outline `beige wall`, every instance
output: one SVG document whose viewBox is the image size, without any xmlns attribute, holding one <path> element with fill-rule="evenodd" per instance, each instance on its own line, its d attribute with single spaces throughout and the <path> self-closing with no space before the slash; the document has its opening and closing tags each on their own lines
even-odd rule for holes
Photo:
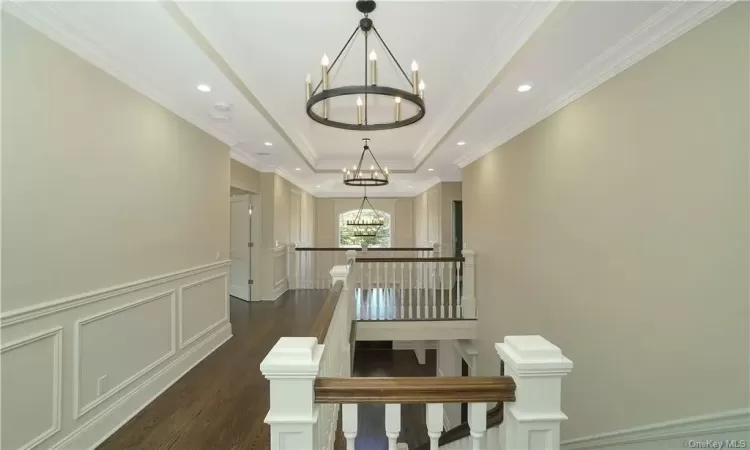
<svg viewBox="0 0 750 450">
<path fill-rule="evenodd" d="M 228 258 L 229 148 L 225 145 L 17 21 L 12 16 L 4 15 L 2 106 L 4 110 L 2 137 L 3 277 L 2 290 L 4 311 Z"/>
<path fill-rule="evenodd" d="M 541 334 L 560 347 L 576 366 L 563 383 L 563 408 L 570 418 L 563 426 L 563 439 L 567 439 L 748 406 L 749 391 L 748 194 L 748 113 L 749 3 L 736 4 L 463 170 L 465 240 L 476 252 L 481 374 L 497 374 L 498 360 L 492 345 L 508 334 Z"/>
<path fill-rule="evenodd" d="M 227 289 L 229 246 L 229 203 L 230 167 L 228 147 L 9 15 L 2 13 L 2 301 L 1 410 L 3 424 L 0 448 L 94 448 L 111 432 L 231 336 Z"/>
<path fill-rule="evenodd" d="M 438 242 L 441 246 L 441 251 L 444 256 L 450 256 L 454 254 L 453 233 L 453 201 L 462 201 L 462 188 L 460 182 L 440 182 L 418 195 L 414 199 L 414 240 L 417 245 L 424 245 L 429 242 Z"/>
<path fill-rule="evenodd" d="M 252 168 L 247 166 L 240 162 L 235 160 L 231 160 L 230 172 L 231 182 L 230 180 L 231 186 L 254 193 L 260 193 L 260 172 Z"/>
</svg>

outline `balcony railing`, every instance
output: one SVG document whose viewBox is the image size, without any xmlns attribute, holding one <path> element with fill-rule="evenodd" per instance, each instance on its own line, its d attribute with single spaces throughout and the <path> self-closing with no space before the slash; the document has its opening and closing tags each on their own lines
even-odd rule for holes
<svg viewBox="0 0 750 450">
<path fill-rule="evenodd" d="M 358 430 L 358 405 L 365 403 L 385 404 L 385 434 L 391 450 L 406 447 L 397 441 L 401 430 L 401 404 L 425 403 L 425 418 L 430 450 L 439 449 L 443 432 L 443 403 L 468 403 L 468 432 L 446 445 L 442 449 L 465 448 L 488 450 L 559 450 L 559 423 L 567 418 L 560 408 L 561 378 L 572 370 L 572 362 L 563 356 L 559 348 L 539 336 L 510 336 L 494 346 L 506 372 L 494 377 L 385 378 L 351 378 L 353 335 L 354 264 L 335 266 L 331 271 L 332 287 L 315 327 L 315 337 L 282 337 L 270 351 L 259 367 L 270 383 L 270 409 L 265 421 L 270 425 L 271 450 L 291 449 L 300 450 L 333 450 L 340 411 L 342 428 L 347 450 L 353 450 Z M 488 404 L 501 403 L 502 415 L 490 414 L 492 421 L 488 423 Z"/>
<path fill-rule="evenodd" d="M 475 270 L 474 251 L 465 248 L 460 256 L 450 257 L 430 256 L 435 252 L 429 248 L 409 248 L 366 250 L 323 248 L 298 248 L 293 264 L 291 288 L 303 289 L 312 286 L 330 286 L 331 281 L 321 282 L 318 277 L 311 277 L 316 271 L 316 267 L 308 268 L 306 260 L 311 259 L 319 262 L 318 255 L 337 254 L 341 264 L 352 264 L 352 288 L 355 301 L 355 316 L 357 320 L 442 320 L 473 319 L 477 317 L 477 304 L 474 292 L 474 276 Z M 409 252 L 419 254 L 409 256 Z"/>
</svg>

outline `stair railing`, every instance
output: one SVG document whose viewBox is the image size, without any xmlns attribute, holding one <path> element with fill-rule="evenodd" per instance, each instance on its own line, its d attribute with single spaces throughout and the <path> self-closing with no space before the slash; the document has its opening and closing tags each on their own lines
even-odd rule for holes
<svg viewBox="0 0 750 450">
<path fill-rule="evenodd" d="M 261 370 L 271 384 L 270 410 L 266 420 L 270 426 L 271 450 L 293 449 L 298 450 L 332 450 L 334 439 L 330 413 L 322 414 L 323 409 L 341 407 L 343 432 L 348 450 L 353 450 L 357 433 L 358 405 L 364 403 L 385 403 L 385 433 L 391 450 L 404 445 L 396 443 L 401 430 L 401 404 L 426 403 L 426 422 L 430 450 L 438 450 L 443 429 L 443 403 L 469 403 L 468 425 L 471 431 L 464 442 L 452 443 L 450 448 L 469 448 L 475 450 L 559 450 L 560 423 L 568 417 L 561 411 L 561 379 L 572 370 L 572 362 L 563 356 L 560 349 L 540 336 L 527 336 L 509 336 L 495 347 L 508 375 L 495 377 L 363 378 L 320 375 L 321 356 L 327 344 L 319 345 L 314 338 L 281 338 L 261 364 Z M 502 402 L 503 422 L 488 430 L 487 403 Z M 323 429 L 318 425 L 321 420 L 326 420 Z"/>
</svg>

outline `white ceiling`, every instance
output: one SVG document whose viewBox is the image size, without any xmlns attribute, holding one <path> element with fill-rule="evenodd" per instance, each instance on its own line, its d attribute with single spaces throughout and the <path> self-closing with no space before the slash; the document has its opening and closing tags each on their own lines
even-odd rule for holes
<svg viewBox="0 0 750 450">
<path fill-rule="evenodd" d="M 185 2 L 174 3 L 138 2 L 3 2 L 3 8 L 185 119 L 233 147 L 233 157 L 260 170 L 278 172 L 301 187 L 320 196 L 360 196 L 362 190 L 342 186 L 339 168 L 352 165 L 359 156 L 362 136 L 371 138 L 371 147 L 382 164 L 396 170 L 390 184 L 370 196 L 412 196 L 439 181 L 460 180 L 460 168 L 514 136 L 728 6 L 731 2 L 490 2 L 380 2 L 371 19 L 405 70 L 416 59 L 427 87 L 425 94 L 427 114 L 421 122 L 403 129 L 367 133 L 331 129 L 313 122 L 304 112 L 304 77 L 309 72 L 317 83 L 320 76 L 320 58 L 325 51 L 332 61 L 361 18 L 352 1 L 318 2 Z M 363 78 L 363 39 L 360 35 L 331 81 L 332 86 L 360 83 Z M 407 87 L 379 44 L 374 46 L 379 58 L 378 83 Z M 354 104 L 336 103 L 331 115 L 342 118 L 355 116 Z M 392 115 L 392 101 L 377 103 L 373 114 Z M 516 87 L 524 82 L 534 86 L 528 93 L 518 93 Z M 212 91 L 204 94 L 195 88 L 200 83 L 210 84 Z M 229 112 L 215 109 L 217 102 L 231 105 Z"/>
</svg>

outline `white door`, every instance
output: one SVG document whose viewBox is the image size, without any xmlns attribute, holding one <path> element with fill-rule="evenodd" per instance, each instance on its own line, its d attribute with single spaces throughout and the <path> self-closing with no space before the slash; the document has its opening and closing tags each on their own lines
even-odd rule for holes
<svg viewBox="0 0 750 450">
<path fill-rule="evenodd" d="M 230 282 L 230 295 L 234 296 L 246 301 L 250 301 L 250 211 L 250 202 L 249 195 L 236 195 L 231 198 L 230 229 L 230 257 L 231 261 Z"/>
</svg>

